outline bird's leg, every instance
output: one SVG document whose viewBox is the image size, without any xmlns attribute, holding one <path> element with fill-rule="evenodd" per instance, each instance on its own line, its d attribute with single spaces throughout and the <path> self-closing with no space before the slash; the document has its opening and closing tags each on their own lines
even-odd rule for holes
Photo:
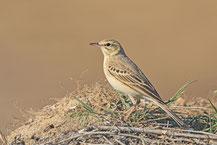
<svg viewBox="0 0 217 145">
<path fill-rule="evenodd" d="M 136 108 L 136 107 L 140 102 L 140 98 L 139 100 L 138 98 L 136 102 L 132 96 L 129 96 L 129 97 L 131 100 L 133 104 L 133 105 L 130 109 L 125 112 L 125 115 L 124 120 L 127 120 L 128 118 Z"/>
</svg>

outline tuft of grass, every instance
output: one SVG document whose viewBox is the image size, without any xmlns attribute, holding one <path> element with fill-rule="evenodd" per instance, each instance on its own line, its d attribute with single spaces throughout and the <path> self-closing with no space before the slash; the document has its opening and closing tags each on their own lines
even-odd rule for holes
<svg viewBox="0 0 217 145">
<path fill-rule="evenodd" d="M 181 96 L 185 91 L 186 88 L 191 84 L 197 81 L 198 80 L 193 80 L 195 81 L 191 81 L 185 84 L 171 97 L 166 103 L 167 104 L 169 104 L 175 101 L 180 97 L 181 97 Z"/>
<path fill-rule="evenodd" d="M 144 120 L 144 118 L 146 118 L 151 115 L 149 113 L 148 111 L 150 110 L 144 110 L 146 111 L 142 110 L 135 110 L 135 112 L 131 115 L 132 117 L 131 116 L 132 120 L 131 118 L 132 121 L 130 122 L 138 122 L 142 120 Z"/>
<path fill-rule="evenodd" d="M 209 130 L 210 133 L 212 133 L 216 131 L 217 130 L 216 125 L 217 127 L 217 119 L 216 114 L 217 116 L 217 110 L 213 103 L 209 100 L 211 99 L 208 99 L 211 106 L 214 112 L 211 112 L 209 118 L 209 124 L 210 124 L 209 128 L 208 128 L 204 130 Z"/>
<path fill-rule="evenodd" d="M 108 112 L 110 112 L 115 116 L 120 116 L 120 112 L 114 110 L 110 108 L 103 107 L 104 110 Z"/>
<path fill-rule="evenodd" d="M 78 98 L 74 96 L 72 96 L 73 98 L 77 100 L 81 105 L 82 103 L 82 107 L 86 109 L 87 110 L 79 110 L 70 114 L 70 117 L 74 118 L 80 122 L 82 124 L 88 123 L 90 121 L 90 117 L 94 117 L 98 119 L 99 122 L 99 117 L 95 114 L 98 114 L 94 112 L 94 110 L 85 103 Z"/>
<path fill-rule="evenodd" d="M 90 120 L 91 115 L 92 117 L 91 113 L 86 110 L 81 110 L 74 112 L 70 114 L 70 117 L 74 118 L 76 120 L 81 124 L 83 125 L 89 122 Z"/>
<path fill-rule="evenodd" d="M 217 131 L 217 109 L 212 102 L 208 99 L 209 102 L 211 106 L 212 110 L 211 109 L 209 114 L 206 110 L 205 112 L 200 112 L 199 114 L 192 117 L 191 120 L 188 124 L 191 124 L 194 129 L 197 130 L 201 130 L 206 131 L 212 133 L 216 133 Z"/>
<path fill-rule="evenodd" d="M 200 112 L 202 113 L 198 113 L 198 114 L 191 117 L 188 123 L 188 125 L 189 125 L 195 130 L 201 130 L 208 131 L 209 129 L 209 114 L 205 112 Z"/>
<path fill-rule="evenodd" d="M 211 99 L 208 99 L 210 104 L 211 104 L 211 106 L 215 112 L 216 116 L 217 114 L 217 109 L 216 108 L 210 100 Z"/>
<path fill-rule="evenodd" d="M 93 109 L 86 104 L 78 98 L 74 96 L 71 96 L 78 101 L 78 102 L 82 104 L 82 106 L 86 109 L 91 113 L 94 113 Z"/>
</svg>

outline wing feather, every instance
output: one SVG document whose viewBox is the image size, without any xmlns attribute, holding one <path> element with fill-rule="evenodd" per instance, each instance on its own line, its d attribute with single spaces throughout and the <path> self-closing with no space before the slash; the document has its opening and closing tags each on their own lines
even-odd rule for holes
<svg viewBox="0 0 217 145">
<path fill-rule="evenodd" d="M 143 77 L 138 74 L 136 74 L 132 72 L 123 71 L 111 69 L 108 69 L 108 71 L 110 74 L 111 75 L 117 79 L 121 82 L 129 87 L 134 90 L 144 95 L 152 96 L 153 97 L 161 102 L 162 102 L 162 100 L 157 92 L 152 85 L 147 79 L 145 76 L 146 80 L 144 80 L 144 77 Z M 113 68 L 115 67 L 111 67 L 109 68 Z"/>
</svg>

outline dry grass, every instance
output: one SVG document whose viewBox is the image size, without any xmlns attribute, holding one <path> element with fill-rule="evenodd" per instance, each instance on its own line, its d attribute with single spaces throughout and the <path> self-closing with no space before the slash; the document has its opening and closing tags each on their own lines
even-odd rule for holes
<svg viewBox="0 0 217 145">
<path fill-rule="evenodd" d="M 126 122 L 121 119 L 121 117 L 125 111 L 129 108 L 132 103 L 127 97 L 121 96 L 108 85 L 104 83 L 97 83 L 90 86 L 78 84 L 77 89 L 60 100 L 58 100 L 56 104 L 44 107 L 40 112 L 31 112 L 31 117 L 21 126 L 10 133 L 6 138 L 9 143 L 18 144 L 18 143 L 33 144 L 89 144 L 93 143 L 102 144 L 163 144 L 196 144 L 208 144 L 217 139 L 216 130 L 215 126 L 211 128 L 217 122 L 216 115 L 207 99 L 196 98 L 186 101 L 188 97 L 180 98 L 169 105 L 188 124 L 191 130 L 181 130 L 176 125 L 174 121 L 167 117 L 167 115 L 150 103 L 142 102 L 137 109 Z M 73 97 L 75 97 L 91 108 L 86 108 Z M 208 132 L 212 132 L 214 134 L 209 134 Z M 196 130 L 201 132 L 191 131 Z"/>
</svg>

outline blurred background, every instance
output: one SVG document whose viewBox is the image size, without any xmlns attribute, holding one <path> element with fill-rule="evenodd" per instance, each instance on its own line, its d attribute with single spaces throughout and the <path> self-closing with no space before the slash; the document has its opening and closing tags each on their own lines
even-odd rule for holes
<svg viewBox="0 0 217 145">
<path fill-rule="evenodd" d="M 77 1 L 73 0 L 21 0 L 17 1 L 1 1 L 0 4 L 0 107 L 0 128 L 6 128 L 12 124 L 16 119 L 22 118 L 19 109 L 25 109 L 29 108 L 38 109 L 52 102 L 49 98 L 60 98 L 75 88 L 75 80 L 81 80 L 86 83 L 90 83 L 105 80 L 102 68 L 103 56 L 99 49 L 88 45 L 91 42 L 95 42 L 107 38 L 112 38 L 120 41 L 129 57 L 140 67 L 157 89 L 162 98 L 166 100 L 175 93 L 178 88 L 187 82 L 193 80 L 200 80 L 188 88 L 186 94 L 189 98 L 193 96 L 203 97 L 207 97 L 210 92 L 217 89 L 217 68 L 216 64 L 217 60 L 217 1 L 213 0 L 208 1 L 200 0 L 184 0 L 180 1 L 168 0 L 161 1 L 153 0 L 139 0 L 135 1 L 119 0 L 120 1 L 112 0 L 107 1 L 97 0 L 86 1 L 82 0 Z"/>
</svg>

